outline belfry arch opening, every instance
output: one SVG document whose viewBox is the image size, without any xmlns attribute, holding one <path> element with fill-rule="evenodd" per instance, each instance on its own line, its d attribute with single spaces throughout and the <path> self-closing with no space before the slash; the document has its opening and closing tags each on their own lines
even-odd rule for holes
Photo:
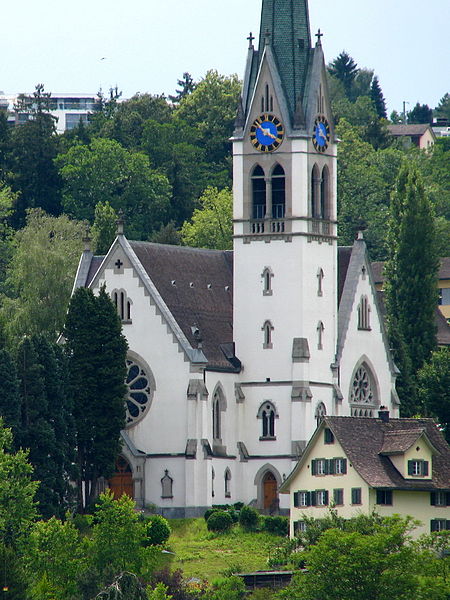
<svg viewBox="0 0 450 600">
<path fill-rule="evenodd" d="M 257 164 L 253 170 L 251 178 L 252 184 L 252 219 L 262 219 L 265 217 L 266 207 L 266 184 L 264 170 Z"/>
<path fill-rule="evenodd" d="M 277 164 L 272 173 L 271 185 L 272 189 L 272 218 L 277 219 L 282 219 L 285 217 L 286 197 L 285 172 L 281 165 Z"/>
</svg>

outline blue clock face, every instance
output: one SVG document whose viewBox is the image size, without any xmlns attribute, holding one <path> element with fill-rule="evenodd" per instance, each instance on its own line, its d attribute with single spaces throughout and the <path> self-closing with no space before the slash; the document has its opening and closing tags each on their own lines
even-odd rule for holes
<svg viewBox="0 0 450 600">
<path fill-rule="evenodd" d="M 264 114 L 255 119 L 250 129 L 250 138 L 251 142 L 256 149 L 262 152 L 271 152 L 277 149 L 282 143 L 284 136 L 284 129 L 283 125 L 278 118 L 270 114 Z"/>
<path fill-rule="evenodd" d="M 330 139 L 330 128 L 328 122 L 325 117 L 320 116 L 315 119 L 312 139 L 315 149 L 320 152 L 324 152 L 328 146 Z"/>
</svg>

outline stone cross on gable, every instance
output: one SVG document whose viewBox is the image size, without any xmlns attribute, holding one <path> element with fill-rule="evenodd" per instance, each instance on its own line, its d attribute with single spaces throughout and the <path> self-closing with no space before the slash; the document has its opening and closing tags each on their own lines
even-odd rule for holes
<svg viewBox="0 0 450 600">
<path fill-rule="evenodd" d="M 255 39 L 251 31 L 248 38 L 247 36 L 247 40 L 249 41 L 249 49 L 253 48 L 253 42 Z"/>
<path fill-rule="evenodd" d="M 316 37 L 318 38 L 318 44 L 321 44 L 321 37 L 325 36 L 324 35 L 321 31 L 319 27 L 317 34 L 316 33 Z"/>
</svg>

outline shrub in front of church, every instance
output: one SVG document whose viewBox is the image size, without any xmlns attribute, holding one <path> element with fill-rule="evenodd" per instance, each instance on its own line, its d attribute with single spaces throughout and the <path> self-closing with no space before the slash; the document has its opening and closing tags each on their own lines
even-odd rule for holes
<svg viewBox="0 0 450 600">
<path fill-rule="evenodd" d="M 210 515 L 206 523 L 209 531 L 218 532 L 225 532 L 230 530 L 233 525 L 233 520 L 228 511 L 218 510 Z"/>
<path fill-rule="evenodd" d="M 153 515 L 144 523 L 145 533 L 145 538 L 144 545 L 145 547 L 164 544 L 169 538 L 171 533 L 171 529 L 167 520 L 163 517 L 159 515 Z"/>
<path fill-rule="evenodd" d="M 289 534 L 289 521 L 288 517 L 278 516 L 267 516 L 262 518 L 262 526 L 263 530 L 274 535 L 285 537 Z"/>
<path fill-rule="evenodd" d="M 239 523 L 244 530 L 249 531 L 255 531 L 258 527 L 260 517 L 258 512 L 253 508 L 249 506 L 244 506 L 241 510 L 239 516 Z"/>
<path fill-rule="evenodd" d="M 209 517 L 215 512 L 220 511 L 225 511 L 229 513 L 233 521 L 233 523 L 237 523 L 239 519 L 239 515 L 240 507 L 238 510 L 235 505 L 213 505 L 212 508 L 205 510 L 204 517 L 205 521 L 208 521 Z"/>
</svg>

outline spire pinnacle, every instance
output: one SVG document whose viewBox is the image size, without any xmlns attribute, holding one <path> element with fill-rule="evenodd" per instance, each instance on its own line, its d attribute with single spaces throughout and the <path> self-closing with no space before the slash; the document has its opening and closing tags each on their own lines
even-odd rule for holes
<svg viewBox="0 0 450 600">
<path fill-rule="evenodd" d="M 249 41 L 249 49 L 253 49 L 254 47 L 253 42 L 255 39 L 251 31 L 248 38 L 247 36 L 247 40 Z"/>
<path fill-rule="evenodd" d="M 319 28 L 317 34 L 316 33 L 317 41 L 317 45 L 321 45 L 321 39 L 324 35 Z"/>
</svg>

